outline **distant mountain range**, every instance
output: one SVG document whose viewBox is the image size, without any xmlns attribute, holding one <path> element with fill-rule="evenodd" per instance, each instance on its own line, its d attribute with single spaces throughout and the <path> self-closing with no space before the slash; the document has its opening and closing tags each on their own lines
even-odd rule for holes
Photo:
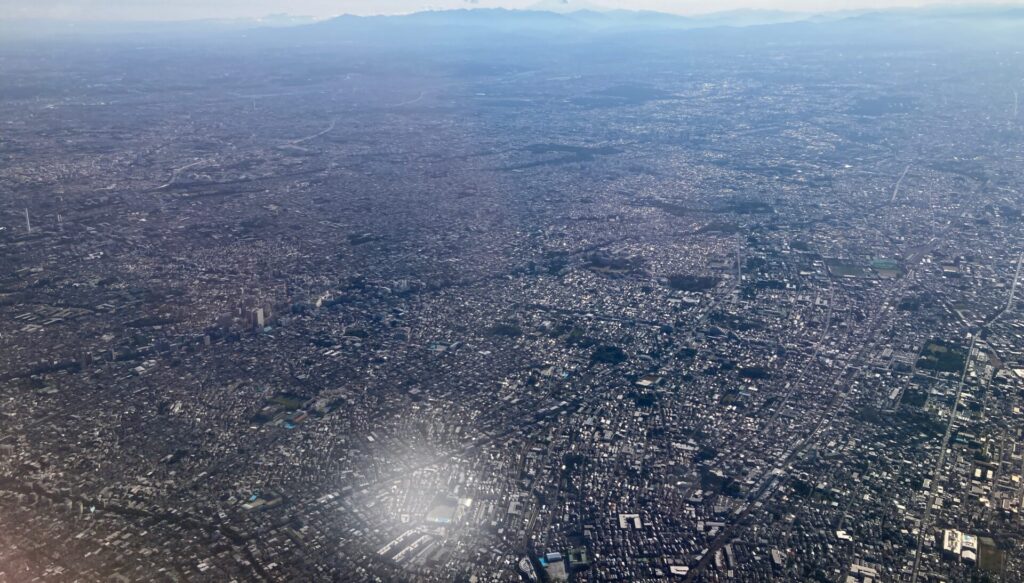
<svg viewBox="0 0 1024 583">
<path fill-rule="evenodd" d="M 357 23 L 367 26 L 421 27 L 425 26 L 518 28 L 523 31 L 532 30 L 564 29 L 582 31 L 620 30 L 627 29 L 676 29 L 680 30 L 726 26 L 751 26 L 803 21 L 815 18 L 829 18 L 807 14 L 773 11 L 731 11 L 693 17 L 650 11 L 610 10 L 579 10 L 570 12 L 545 10 L 512 10 L 497 8 L 482 9 L 463 9 L 439 11 L 427 11 L 397 16 L 342 16 L 317 23 L 321 27 L 353 25 Z"/>
<path fill-rule="evenodd" d="M 968 42 L 973 38 L 1024 45 L 1024 6 L 997 6 L 952 6 L 876 11 L 851 11 L 814 14 L 758 10 L 742 10 L 695 16 L 684 16 L 657 12 L 620 10 L 583 10 L 560 12 L 544 10 L 470 9 L 419 12 L 400 16 L 343 16 L 280 32 L 288 34 L 299 31 L 306 40 L 322 39 L 379 42 L 388 40 L 453 44 L 461 41 L 486 42 L 499 36 L 536 38 L 551 42 L 597 36 L 607 38 L 629 36 L 643 43 L 646 38 L 663 38 L 667 34 L 684 32 L 698 34 L 699 38 L 734 39 L 743 41 L 832 43 L 837 42 L 912 42 L 928 39 L 933 41 Z"/>
<path fill-rule="evenodd" d="M 34 22 L 0 21 L 0 36 L 33 34 L 107 37 L 156 35 L 160 36 L 250 33 L 257 33 L 263 38 L 306 40 L 311 42 L 356 41 L 388 42 L 477 40 L 500 34 L 519 36 L 557 35 L 568 39 L 595 34 L 627 34 L 645 31 L 653 33 L 722 29 L 766 28 L 765 32 L 794 31 L 793 25 L 801 25 L 800 31 L 810 31 L 813 25 L 822 25 L 815 31 L 824 38 L 833 33 L 877 35 L 887 31 L 936 31 L 959 27 L 966 31 L 1019 29 L 1024 22 L 1024 6 L 1004 5 L 956 5 L 906 9 L 805 13 L 763 10 L 739 10 L 692 16 L 685 16 L 651 11 L 605 10 L 598 5 L 580 1 L 543 0 L 534 7 L 543 9 L 517 10 L 486 8 L 426 11 L 402 15 L 361 16 L 347 15 L 316 21 L 307 17 L 277 15 L 255 20 L 214 20 L 171 22 L 76 22 L 38 21 Z"/>
<path fill-rule="evenodd" d="M 740 27 L 799 22 L 833 22 L 855 18 L 881 20 L 909 19 L 939 21 L 1024 19 L 1024 6 L 1006 5 L 956 5 L 878 10 L 839 11 L 818 13 L 769 10 L 733 10 L 693 16 L 687 16 L 653 11 L 609 10 L 594 8 L 592 4 L 562 2 L 558 0 L 540 3 L 530 10 L 513 10 L 498 8 L 485 8 L 426 11 L 396 16 L 341 16 L 320 22 L 320 24 L 360 21 L 366 23 L 381 23 L 421 25 L 470 26 L 490 25 L 507 26 L 515 25 L 528 28 L 569 27 L 596 29 L 642 28 L 685 29 L 723 27 Z M 567 10 L 571 6 L 579 9 Z"/>
</svg>

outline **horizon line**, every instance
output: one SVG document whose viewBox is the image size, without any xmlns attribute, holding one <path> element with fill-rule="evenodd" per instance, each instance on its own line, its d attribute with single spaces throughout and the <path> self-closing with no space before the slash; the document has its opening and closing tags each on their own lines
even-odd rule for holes
<svg viewBox="0 0 1024 583">
<path fill-rule="evenodd" d="M 125 18 L 78 18 L 54 16 L 18 17 L 0 16 L 0 22 L 22 22 L 76 24 L 175 24 L 198 23 L 252 23 L 297 20 L 296 26 L 347 17 L 357 18 L 404 17 L 421 14 L 467 12 L 501 12 L 542 13 L 565 16 L 584 13 L 610 14 L 615 13 L 650 14 L 681 18 L 706 18 L 718 15 L 743 14 L 778 14 L 811 18 L 821 15 L 837 15 L 842 14 L 859 15 L 875 13 L 906 12 L 962 8 L 977 10 L 1017 7 L 1024 9 L 1024 0 L 997 0 L 978 4 L 965 0 L 951 2 L 937 2 L 913 6 L 900 6 L 857 8 L 827 8 L 809 11 L 765 8 L 738 8 L 719 10 L 680 12 L 646 9 L 587 7 L 564 11 L 533 7 L 469 6 L 446 8 L 432 8 L 399 12 L 384 12 L 369 14 L 345 12 L 322 16 L 281 12 L 248 17 L 162 18 L 147 19 Z"/>
</svg>

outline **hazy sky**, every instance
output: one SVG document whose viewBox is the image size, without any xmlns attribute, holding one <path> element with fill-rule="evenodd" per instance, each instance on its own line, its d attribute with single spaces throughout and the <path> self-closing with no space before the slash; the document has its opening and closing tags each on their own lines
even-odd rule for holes
<svg viewBox="0 0 1024 583">
<path fill-rule="evenodd" d="M 109 20 L 167 20 L 209 18 L 248 18 L 283 13 L 323 17 L 346 13 L 363 14 L 400 13 L 429 9 L 440 9 L 477 6 L 485 7 L 526 8 L 552 6 L 561 4 L 579 8 L 621 8 L 656 10 L 688 14 L 711 12 L 741 8 L 774 9 L 815 12 L 833 10 L 906 6 L 947 3 L 934 0 L 0 0 L 0 18 L 43 18 Z M 1024 0 L 1006 0 L 992 3 L 1024 5 Z M 976 4 L 978 0 L 962 0 L 962 4 Z"/>
</svg>

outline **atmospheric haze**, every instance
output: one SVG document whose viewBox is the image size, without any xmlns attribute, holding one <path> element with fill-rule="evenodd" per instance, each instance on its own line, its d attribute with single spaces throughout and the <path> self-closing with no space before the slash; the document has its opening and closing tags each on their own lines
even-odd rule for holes
<svg viewBox="0 0 1024 583">
<path fill-rule="evenodd" d="M 114 2 L 103 0 L 0 0 L 0 20 L 34 19 L 83 20 L 128 20 L 132 21 L 261 18 L 271 15 L 291 14 L 322 18 L 343 14 L 369 15 L 384 14 L 400 14 L 418 11 L 466 8 L 497 8 L 563 11 L 582 10 L 646 10 L 680 14 L 702 14 L 734 10 L 760 10 L 806 12 L 829 12 L 847 10 L 873 10 L 951 4 L 934 0 L 626 0 L 333 0 L 218 0 L 210 2 L 199 0 L 121 0 Z M 1024 0 L 1011 0 L 984 4 L 1023 5 Z"/>
</svg>

